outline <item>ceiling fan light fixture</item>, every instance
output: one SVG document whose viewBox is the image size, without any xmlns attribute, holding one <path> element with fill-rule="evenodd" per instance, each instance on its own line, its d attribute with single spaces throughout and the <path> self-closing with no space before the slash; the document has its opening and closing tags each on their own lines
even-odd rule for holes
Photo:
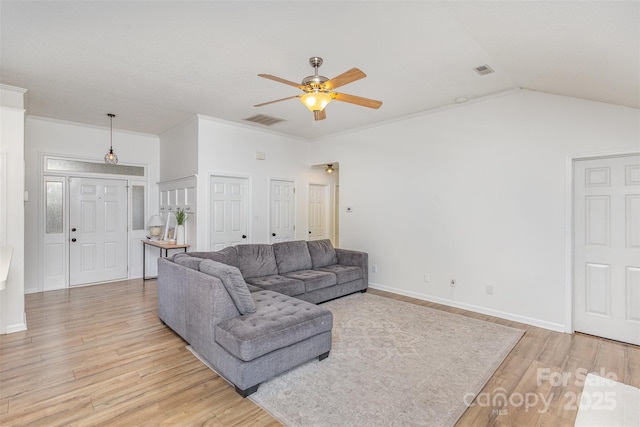
<svg viewBox="0 0 640 427">
<path fill-rule="evenodd" d="M 332 98 L 328 93 L 320 92 L 310 92 L 306 93 L 300 97 L 301 102 L 311 111 L 321 111 L 331 102 Z"/>
</svg>

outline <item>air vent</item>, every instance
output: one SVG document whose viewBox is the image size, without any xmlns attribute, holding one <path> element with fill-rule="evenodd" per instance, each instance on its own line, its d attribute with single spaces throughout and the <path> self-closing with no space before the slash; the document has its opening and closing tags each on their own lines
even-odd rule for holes
<svg viewBox="0 0 640 427">
<path fill-rule="evenodd" d="M 485 75 L 493 73 L 494 71 L 492 68 L 485 64 L 486 65 L 479 66 L 474 68 L 474 72 L 475 71 L 480 75 Z"/>
<path fill-rule="evenodd" d="M 244 120 L 263 125 L 268 126 L 270 126 L 280 122 L 285 121 L 285 119 L 283 119 L 268 115 L 264 114 L 258 114 L 244 119 Z"/>
</svg>

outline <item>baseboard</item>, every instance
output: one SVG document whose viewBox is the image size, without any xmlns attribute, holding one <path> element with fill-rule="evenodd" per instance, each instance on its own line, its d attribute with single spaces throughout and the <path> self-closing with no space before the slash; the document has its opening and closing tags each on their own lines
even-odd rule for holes
<svg viewBox="0 0 640 427">
<path fill-rule="evenodd" d="M 23 319 L 24 319 L 23 323 L 12 325 L 6 326 L 5 331 L 6 334 L 8 334 L 27 330 L 26 318 L 26 314 L 23 314 Z"/>
<path fill-rule="evenodd" d="M 534 326 L 558 332 L 566 333 L 565 325 L 549 322 L 542 320 L 519 315 L 511 313 L 492 309 L 485 307 L 464 303 L 444 298 L 436 297 L 429 295 L 405 290 L 369 282 L 369 287 L 375 289 L 423 300 L 479 313 Z"/>
</svg>

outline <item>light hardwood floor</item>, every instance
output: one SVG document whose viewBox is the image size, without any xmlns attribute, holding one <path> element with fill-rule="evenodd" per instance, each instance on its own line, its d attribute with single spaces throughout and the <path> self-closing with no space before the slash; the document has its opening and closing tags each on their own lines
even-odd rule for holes
<svg viewBox="0 0 640 427">
<path fill-rule="evenodd" d="M 131 280 L 122 282 L 27 295 L 26 304 L 28 331 L 0 336 L 0 425 L 110 425 L 209 425 L 213 426 L 280 425 L 249 399 L 241 399 L 232 387 L 196 359 L 185 347 L 185 342 L 159 322 L 157 315 L 156 281 Z M 514 397 L 508 406 L 477 404 L 468 409 L 457 423 L 461 426 L 571 426 L 576 415 L 570 399 L 582 390 L 582 384 L 573 376 L 589 370 L 615 374 L 620 381 L 640 388 L 640 348 L 580 334 L 567 335 L 370 289 L 370 293 L 523 329 L 527 332 L 483 389 L 484 396 L 494 397 L 504 390 L 506 396 L 538 397 L 550 402 L 546 412 L 540 400 L 537 407 L 527 408 Z M 538 381 L 540 372 L 549 373 L 551 380 Z M 563 373 L 572 375 L 565 383 L 556 380 Z"/>
</svg>

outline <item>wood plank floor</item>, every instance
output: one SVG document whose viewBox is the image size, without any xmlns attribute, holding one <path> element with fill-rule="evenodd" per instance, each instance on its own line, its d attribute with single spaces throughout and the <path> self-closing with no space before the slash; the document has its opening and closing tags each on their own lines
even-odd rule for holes
<svg viewBox="0 0 640 427">
<path fill-rule="evenodd" d="M 122 282 L 26 295 L 26 304 L 28 331 L 0 336 L 0 426 L 22 425 L 63 426 L 78 425 L 209 425 L 213 426 L 280 425 L 272 417 L 248 399 L 241 399 L 231 386 L 197 360 L 185 347 L 185 342 L 159 322 L 157 315 L 156 281 L 131 280 Z M 574 398 L 582 389 L 582 383 L 575 376 L 591 371 L 608 373 L 625 383 L 640 388 L 640 347 L 628 345 L 580 334 L 567 335 L 371 289 L 374 294 L 524 329 L 525 335 L 489 381 L 480 396 L 458 421 L 458 426 L 572 426 L 576 415 Z M 565 381 L 561 380 L 563 374 L 572 376 Z M 508 399 L 498 399 L 502 392 Z M 528 405 L 518 398 L 528 399 Z"/>
</svg>

